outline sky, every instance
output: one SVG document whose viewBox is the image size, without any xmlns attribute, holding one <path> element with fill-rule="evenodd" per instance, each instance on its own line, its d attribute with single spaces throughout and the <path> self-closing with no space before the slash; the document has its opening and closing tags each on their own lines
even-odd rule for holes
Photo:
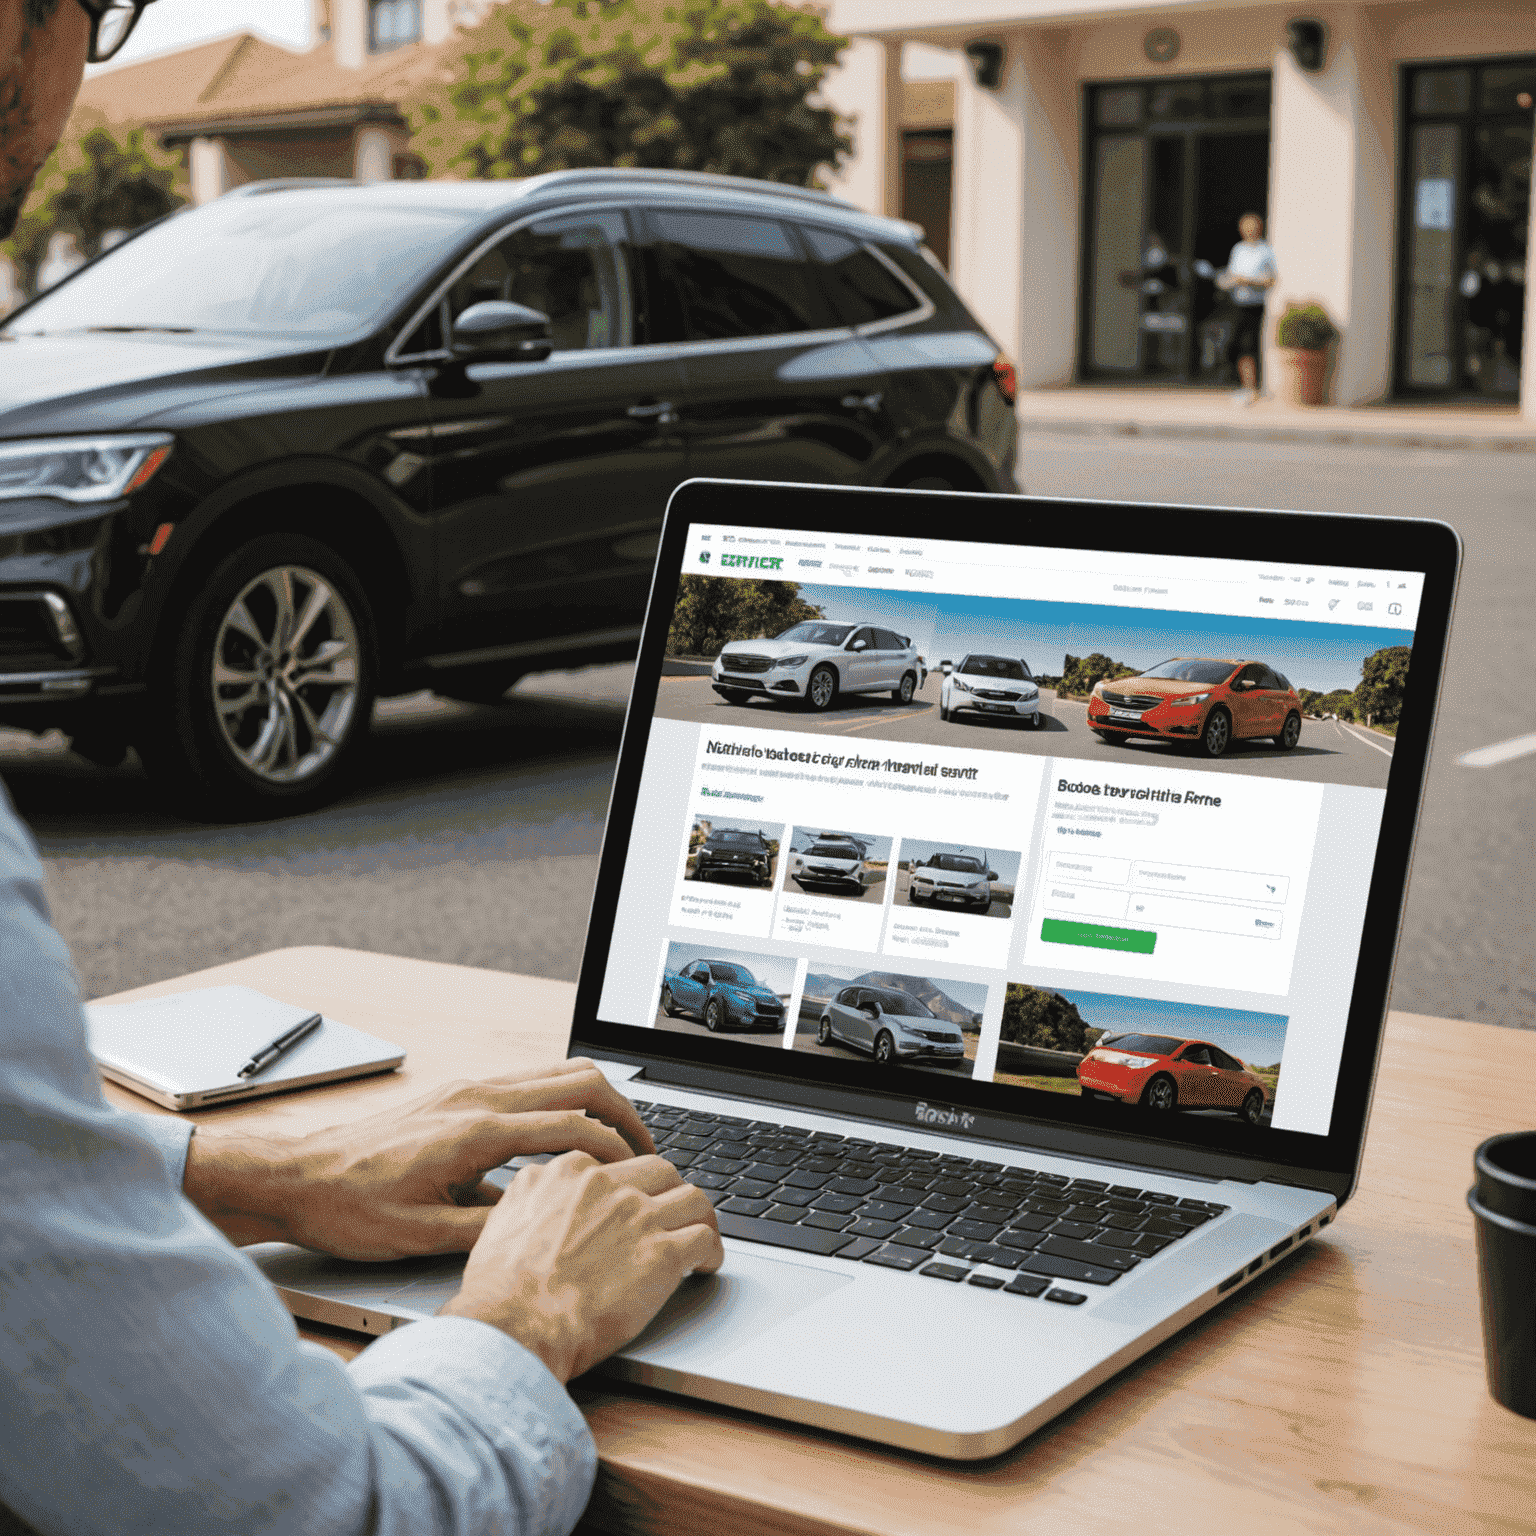
<svg viewBox="0 0 1536 1536">
<path fill-rule="evenodd" d="M 145 11 L 122 52 L 104 70 L 241 31 L 256 31 L 270 40 L 299 50 L 307 47 L 310 36 L 311 0 L 156 0 Z M 92 67 L 90 74 L 102 72 Z"/>
<path fill-rule="evenodd" d="M 1053 989 L 1075 1005 L 1088 1025 L 1118 1033 L 1126 1031 L 1169 1034 L 1176 1037 L 1204 1039 L 1248 1063 L 1267 1067 L 1281 1061 L 1288 1017 L 1282 1015 L 1075 990 Z"/>
<path fill-rule="evenodd" d="M 983 983 L 936 978 L 926 978 L 961 1007 L 975 1013 L 984 1012 L 989 988 Z M 874 959 L 864 967 L 855 967 L 823 964 L 815 960 L 809 962 L 810 973 L 850 983 L 865 975 L 913 974 L 882 965 Z"/>
<path fill-rule="evenodd" d="M 1360 682 L 1363 659 L 1381 648 L 1412 644 L 1412 631 L 1289 620 L 1173 612 L 1099 605 L 905 592 L 805 584 L 800 597 L 822 608 L 828 620 L 847 622 L 862 620 L 910 635 L 931 669 L 945 658 L 957 663 L 971 650 L 1023 658 L 1034 672 L 1058 676 L 1063 670 L 1063 658 L 1101 652 L 1129 665 L 1147 667 L 1177 655 L 1231 657 L 1264 662 L 1288 677 L 1293 686 L 1322 692 L 1353 688 Z"/>
</svg>

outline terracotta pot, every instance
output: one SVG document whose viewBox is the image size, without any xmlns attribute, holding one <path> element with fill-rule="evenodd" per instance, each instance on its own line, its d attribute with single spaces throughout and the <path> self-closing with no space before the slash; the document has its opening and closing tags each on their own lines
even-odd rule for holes
<svg viewBox="0 0 1536 1536">
<path fill-rule="evenodd" d="M 1306 406 L 1318 406 L 1325 403 L 1328 352 L 1324 350 L 1282 349 L 1285 366 L 1285 398 L 1291 403 Z"/>
</svg>

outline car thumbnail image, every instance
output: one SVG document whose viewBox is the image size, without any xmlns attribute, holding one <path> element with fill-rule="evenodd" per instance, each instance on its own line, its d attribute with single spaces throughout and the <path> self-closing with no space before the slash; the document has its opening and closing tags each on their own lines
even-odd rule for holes
<svg viewBox="0 0 1536 1536">
<path fill-rule="evenodd" d="M 771 887 L 776 873 L 782 826 L 727 818 L 696 817 L 690 827 L 685 879 L 706 883 L 719 881 L 765 889 Z"/>
<path fill-rule="evenodd" d="M 669 944 L 659 994 L 655 1025 L 659 1028 L 692 1034 L 770 1033 L 776 1042 L 782 1037 L 795 978 L 795 959 L 673 941 Z"/>
<path fill-rule="evenodd" d="M 791 882 L 804 894 L 867 902 L 877 905 L 883 901 L 892 844 L 891 838 L 827 828 L 813 829 L 792 828 L 786 862 L 786 889 Z"/>
<path fill-rule="evenodd" d="M 1009 982 L 1005 991 L 993 1082 L 1138 1107 L 1164 1114 L 1176 1111 L 1237 1117 L 1252 1126 L 1268 1125 L 1277 1092 L 1288 1020 L 1285 1015 Z"/>
<path fill-rule="evenodd" d="M 945 664 L 940 700 L 940 718 L 946 722 L 973 721 L 981 716 L 1000 717 L 1018 721 L 1028 728 L 1038 729 L 1041 724 L 1039 688 L 1027 663 L 1023 658 L 977 652 L 965 654 L 955 665 Z"/>
<path fill-rule="evenodd" d="M 899 905 L 961 911 L 980 916 L 1011 917 L 1021 857 L 1019 853 L 976 844 L 944 843 L 903 837 L 899 852 L 895 901 Z"/>
<path fill-rule="evenodd" d="M 798 705 L 817 714 L 832 708 L 840 695 L 889 692 L 895 702 L 908 705 L 926 677 L 926 669 L 911 638 L 854 616 L 846 621 L 808 620 L 795 624 L 773 638 L 732 641 L 723 646 L 713 664 L 711 675 L 713 690 L 729 703 L 741 704 L 758 695 Z"/>
<path fill-rule="evenodd" d="M 1087 724 L 1105 742 L 1122 742 L 1132 735 L 1191 743 L 1206 758 L 1220 758 L 1235 739 L 1270 739 L 1278 751 L 1291 751 L 1301 739 L 1302 698 L 1286 677 L 1261 661 L 1180 656 L 1163 662 L 1138 675 L 1097 682 L 1089 698 Z"/>
<path fill-rule="evenodd" d="M 794 1042 L 795 1050 L 847 1060 L 858 1059 L 880 1066 L 905 1065 L 949 1071 L 966 1068 L 974 1058 L 987 996 L 984 983 L 942 980 L 888 971 L 855 972 L 811 963 L 802 994 Z"/>
</svg>

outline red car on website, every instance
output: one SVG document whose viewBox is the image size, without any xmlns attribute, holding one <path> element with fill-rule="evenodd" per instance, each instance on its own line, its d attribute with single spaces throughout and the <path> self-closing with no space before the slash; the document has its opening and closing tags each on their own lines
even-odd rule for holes
<svg viewBox="0 0 1536 1536">
<path fill-rule="evenodd" d="M 1093 688 L 1088 707 L 1088 726 L 1106 742 L 1122 742 L 1132 736 L 1190 742 L 1203 757 L 1222 757 L 1233 740 L 1269 738 L 1280 751 L 1295 748 L 1301 731 L 1301 699 L 1287 678 L 1262 662 L 1233 659 L 1182 657 L 1167 660 L 1135 677 L 1102 680 Z"/>
<path fill-rule="evenodd" d="M 1264 1080 L 1237 1059 L 1209 1042 L 1161 1035 L 1131 1033 L 1102 1037 L 1077 1066 L 1076 1072 L 1083 1097 L 1105 1097 L 1162 1110 L 1183 1109 L 1223 1109 L 1233 1111 L 1252 1125 L 1260 1125 L 1270 1093 Z"/>
</svg>

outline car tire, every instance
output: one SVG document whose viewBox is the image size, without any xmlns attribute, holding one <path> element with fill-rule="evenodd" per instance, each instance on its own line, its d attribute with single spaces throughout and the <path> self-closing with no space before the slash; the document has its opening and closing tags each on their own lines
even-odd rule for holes
<svg viewBox="0 0 1536 1536">
<path fill-rule="evenodd" d="M 874 1059 L 880 1066 L 888 1066 L 896 1064 L 897 1057 L 893 1038 L 888 1031 L 882 1030 L 877 1037 L 874 1046 Z"/>
<path fill-rule="evenodd" d="M 1124 745 L 1127 739 L 1126 733 L 1118 732 L 1097 732 L 1106 744 L 1117 747 Z"/>
<path fill-rule="evenodd" d="M 1293 711 L 1287 715 L 1280 734 L 1274 738 L 1275 747 L 1281 751 L 1291 751 L 1298 744 L 1301 728 L 1300 714 Z"/>
<path fill-rule="evenodd" d="M 1173 1110 L 1177 1105 L 1177 1087 L 1172 1077 L 1165 1073 L 1158 1073 L 1147 1086 L 1141 1097 L 1141 1104 L 1159 1111 Z"/>
<path fill-rule="evenodd" d="M 752 696 L 749 691 L 736 689 L 722 690 L 721 695 L 727 704 L 734 705 L 745 705 Z"/>
<path fill-rule="evenodd" d="M 917 686 L 915 674 L 908 672 L 903 675 L 897 688 L 892 690 L 892 697 L 894 701 L 904 705 L 911 702 Z"/>
<path fill-rule="evenodd" d="M 1245 1122 L 1253 1126 L 1261 1125 L 1265 1104 L 1265 1095 L 1261 1090 L 1253 1089 L 1245 1096 L 1238 1112 Z"/>
<path fill-rule="evenodd" d="M 1041 728 L 1042 720 L 1040 714 L 1036 712 L 1027 717 L 1029 726 L 1032 731 L 1037 731 Z"/>
<path fill-rule="evenodd" d="M 352 567 L 332 548 L 300 534 L 263 535 L 229 554 L 198 585 L 179 630 L 163 679 L 152 694 L 134 745 L 175 813 L 209 821 L 248 821 L 312 811 L 341 794 L 357 767 L 369 732 L 377 678 L 375 630 L 368 598 Z"/>
<path fill-rule="evenodd" d="M 814 668 L 808 680 L 803 702 L 806 709 L 819 713 L 829 710 L 837 699 L 838 681 L 835 668 L 824 663 Z"/>
<path fill-rule="evenodd" d="M 664 986 L 660 998 L 660 1007 L 663 1014 L 669 1018 L 677 1017 L 678 1013 L 673 996 L 669 988 Z"/>
<path fill-rule="evenodd" d="M 1232 742 L 1232 719 L 1225 709 L 1218 707 L 1210 712 L 1197 743 L 1197 750 L 1200 756 L 1212 759 L 1222 757 Z"/>
<path fill-rule="evenodd" d="M 710 998 L 706 1004 L 704 1012 L 704 1023 L 711 1032 L 717 1033 L 724 1027 L 725 1023 L 723 1008 L 718 998 Z"/>
<path fill-rule="evenodd" d="M 823 1017 L 819 1022 L 817 1034 L 817 1042 L 819 1046 L 826 1047 L 831 1043 L 832 1037 L 831 1027 L 829 1018 Z"/>
</svg>

